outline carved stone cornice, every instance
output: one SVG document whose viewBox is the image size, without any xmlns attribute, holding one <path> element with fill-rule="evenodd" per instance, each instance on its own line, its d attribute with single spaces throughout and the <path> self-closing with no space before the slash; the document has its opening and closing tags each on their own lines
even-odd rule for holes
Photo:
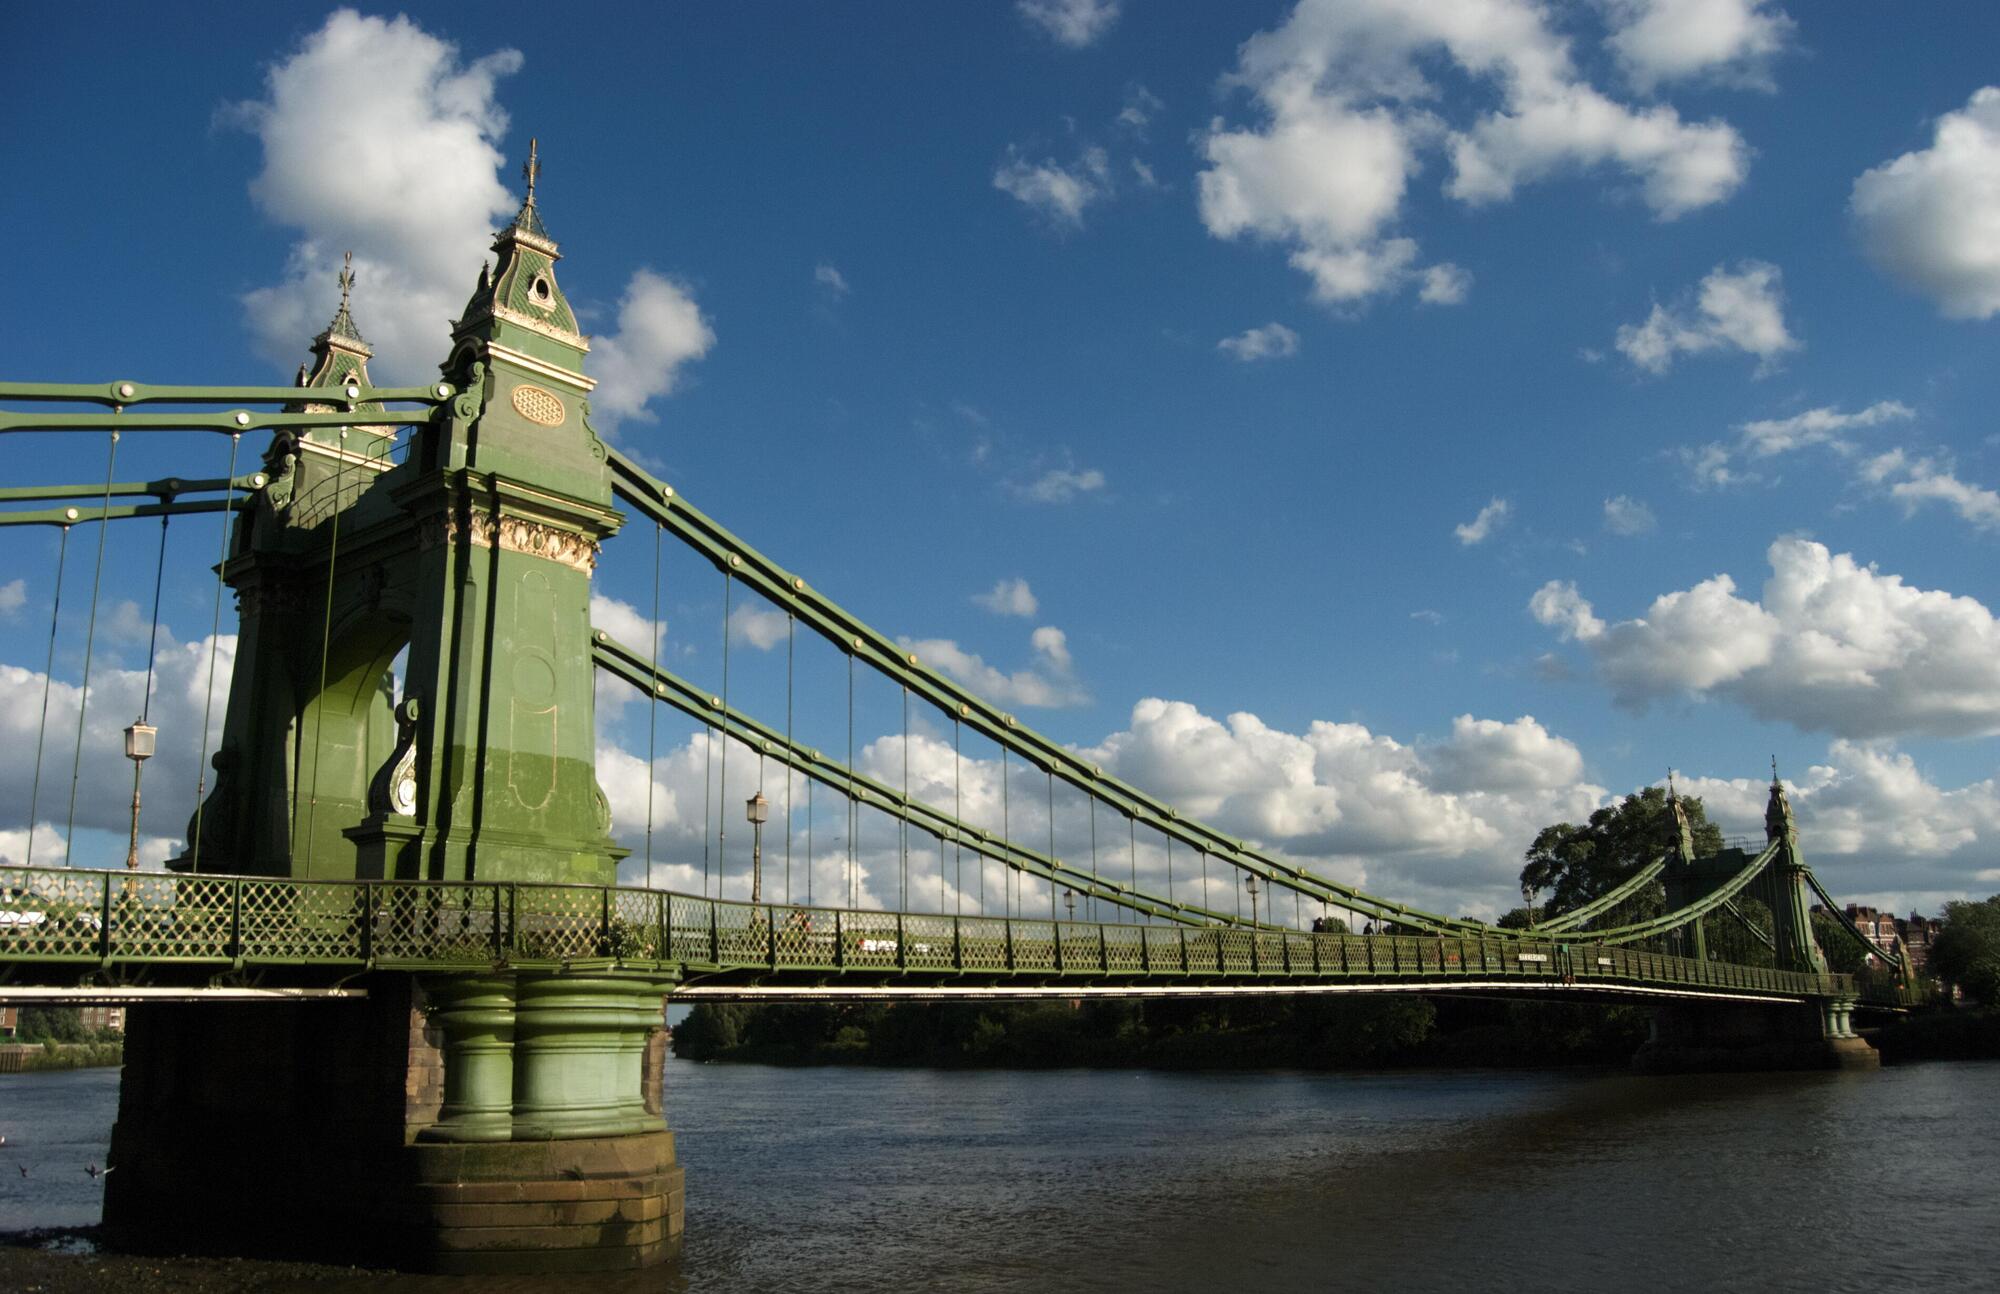
<svg viewBox="0 0 2000 1294">
<path fill-rule="evenodd" d="M 470 509 L 422 519 L 418 526 L 420 551 L 465 543 L 478 547 L 520 553 L 548 560 L 588 574 L 594 570 L 600 548 L 598 541 L 575 530 L 524 517 L 494 513 L 483 509 Z"/>
</svg>

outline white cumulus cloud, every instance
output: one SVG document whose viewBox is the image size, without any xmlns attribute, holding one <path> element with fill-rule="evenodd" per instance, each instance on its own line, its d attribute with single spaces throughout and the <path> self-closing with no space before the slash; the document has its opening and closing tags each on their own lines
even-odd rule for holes
<svg viewBox="0 0 2000 1294">
<path fill-rule="evenodd" d="M 617 333 L 594 339 L 591 367 L 600 380 L 591 402 L 597 426 L 609 434 L 631 420 L 650 421 L 654 417 L 648 405 L 673 390 L 683 365 L 703 357 L 715 342 L 715 335 L 686 286 L 643 267 L 632 274 L 620 302 Z"/>
<path fill-rule="evenodd" d="M 1106 477 L 1100 469 L 1065 467 L 1048 469 L 1029 481 L 1015 484 L 1010 487 L 1017 497 L 1030 502 L 1049 504 L 1067 503 L 1082 495 L 1100 491 L 1106 484 Z"/>
<path fill-rule="evenodd" d="M 1095 42 L 1114 24 L 1120 13 L 1119 0 L 1017 0 L 1016 9 L 1026 22 L 1066 48 L 1081 49 Z"/>
<path fill-rule="evenodd" d="M 1727 573 L 1657 597 L 1644 616 L 1606 625 L 1572 585 L 1551 582 L 1529 604 L 1534 617 L 1583 645 L 1618 703 L 1635 708 L 1673 696 L 1734 700 L 1761 718 L 1856 740 L 1911 736 L 1966 737 L 2000 734 L 2000 625 L 1977 599 L 1916 588 L 1813 541 L 1782 537 L 1767 550 L 1771 573 L 1758 600 L 1745 599 Z"/>
<path fill-rule="evenodd" d="M 1239 335 L 1222 339 L 1216 347 L 1243 362 L 1290 357 L 1297 353 L 1299 343 L 1298 334 L 1282 324 L 1274 322 L 1264 326 L 1251 328 Z"/>
<path fill-rule="evenodd" d="M 0 615 L 12 616 L 21 610 L 26 602 L 26 586 L 24 578 L 17 578 L 0 585 Z"/>
<path fill-rule="evenodd" d="M 1039 603 L 1026 578 L 1001 578 L 988 593 L 976 595 L 972 599 L 975 604 L 995 614 L 1008 616 L 1033 617 L 1039 609 Z"/>
<path fill-rule="evenodd" d="M 1451 161 L 1446 192 L 1471 206 L 1508 199 L 1518 186 L 1564 171 L 1610 166 L 1628 175 L 1658 219 L 1669 219 L 1729 197 L 1746 175 L 1749 155 L 1736 131 L 1724 122 L 1688 123 L 1666 104 L 1638 108 L 1615 101 L 1581 78 L 1544 8 L 1530 0 L 1436 0 L 1417 6 L 1386 0 L 1301 0 L 1283 23 L 1244 42 L 1232 82 L 1250 91 L 1266 119 L 1254 128 L 1231 128 L 1218 119 L 1200 143 L 1207 168 L 1199 177 L 1199 213 L 1210 233 L 1223 240 L 1249 236 L 1289 246 L 1293 266 L 1311 277 L 1317 297 L 1330 303 L 1355 302 L 1419 281 L 1424 300 L 1441 304 L 1462 298 L 1469 280 L 1453 266 L 1440 275 L 1419 267 L 1419 247 L 1396 229 L 1407 190 L 1428 151 L 1442 151 Z M 1492 107 L 1456 125 L 1445 118 L 1437 75 L 1448 70 L 1480 85 Z"/>
<path fill-rule="evenodd" d="M 378 351 L 370 372 L 379 380 L 419 382 L 442 361 L 449 346 L 448 321 L 457 318 L 471 292 L 494 229 L 517 204 L 499 178 L 508 119 L 495 97 L 499 80 L 522 67 L 522 54 L 507 48 L 465 63 L 456 45 L 432 35 L 404 16 L 385 20 L 341 8 L 267 73 L 264 97 L 235 105 L 225 115 L 260 139 L 264 168 L 251 184 L 252 199 L 269 218 L 300 231 L 281 282 L 248 292 L 243 299 L 252 332 L 265 355 L 289 368 L 331 317 L 338 299 L 334 276 L 344 250 L 355 252 L 357 323 Z"/>
<path fill-rule="evenodd" d="M 971 691 L 996 704 L 1043 708 L 1063 708 L 1087 704 L 1090 696 L 1074 676 L 1074 665 L 1063 631 L 1050 625 L 1035 629 L 1029 641 L 1035 655 L 1032 665 L 1010 673 L 989 664 L 980 656 L 947 639 L 899 639 L 905 650 L 915 653 L 923 663 L 948 674 Z"/>
<path fill-rule="evenodd" d="M 1868 253 L 1889 275 L 1934 301 L 1948 318 L 1987 319 L 2000 312 L 2000 87 L 1989 86 L 1974 92 L 1965 107 L 1939 117 L 1930 148 L 1905 153 L 1859 176 L 1853 186 L 1849 207 Z"/>
<path fill-rule="evenodd" d="M 1086 147 L 1075 162 L 1066 166 L 1051 159 L 1033 163 L 1012 149 L 1008 158 L 995 170 L 992 180 L 994 187 L 1013 197 L 1060 229 L 1081 229 L 1085 209 L 1111 195 L 1111 179 L 1108 155 L 1101 147 Z"/>
<path fill-rule="evenodd" d="M 1758 357 L 1760 374 L 1769 370 L 1780 356 L 1801 347 L 1784 322 L 1781 271 L 1776 266 L 1756 261 L 1743 261 L 1733 270 L 1719 265 L 1701 281 L 1691 307 L 1684 305 L 1670 309 L 1656 303 L 1644 323 L 1620 327 L 1614 344 L 1634 365 L 1654 374 L 1665 374 L 1678 357 L 1732 349 Z"/>
<path fill-rule="evenodd" d="M 1483 542 L 1504 525 L 1511 512 L 1511 504 L 1507 499 L 1496 497 L 1480 510 L 1472 521 L 1454 526 L 1454 534 L 1462 545 L 1473 546 Z"/>
<path fill-rule="evenodd" d="M 1651 508 L 1645 503 L 1625 495 L 1619 495 L 1603 501 L 1604 527 L 1613 534 L 1631 536 L 1649 533 L 1657 528 L 1657 520 Z"/>
<path fill-rule="evenodd" d="M 1768 61 L 1784 48 L 1796 25 L 1768 0 L 1605 0 L 1612 30 L 1606 41 L 1634 86 L 1648 93 L 1664 82 L 1707 77 L 1733 84 L 1770 88 Z"/>
</svg>

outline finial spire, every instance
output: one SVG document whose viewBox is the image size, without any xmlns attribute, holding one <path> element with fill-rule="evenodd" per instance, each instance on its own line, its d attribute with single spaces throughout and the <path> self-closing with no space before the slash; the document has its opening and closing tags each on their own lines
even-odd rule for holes
<svg viewBox="0 0 2000 1294">
<path fill-rule="evenodd" d="M 1777 761 L 1774 753 L 1771 758 L 1772 776 L 1773 785 L 1779 784 L 1780 780 Z"/>
<path fill-rule="evenodd" d="M 1668 792 L 1670 800 L 1676 798 L 1675 781 L 1675 770 L 1670 766 L 1667 771 Z"/>
<path fill-rule="evenodd" d="M 353 266 L 353 252 L 349 250 L 343 254 L 343 264 L 337 276 L 340 298 L 338 309 L 321 338 L 335 338 L 366 345 L 354 322 L 351 311 L 351 294 L 357 279 Z"/>
<path fill-rule="evenodd" d="M 535 200 L 535 191 L 540 169 L 538 157 L 538 138 L 531 137 L 530 152 L 522 171 L 526 184 L 526 203 L 531 206 Z"/>
</svg>

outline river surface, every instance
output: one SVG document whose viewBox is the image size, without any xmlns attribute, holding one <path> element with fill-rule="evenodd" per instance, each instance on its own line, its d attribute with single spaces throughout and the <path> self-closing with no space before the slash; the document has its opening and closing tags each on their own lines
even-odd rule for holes
<svg viewBox="0 0 2000 1294">
<path fill-rule="evenodd" d="M 1180 1074 L 1117 1071 L 975 1072 L 702 1065 L 669 1061 L 667 1101 L 688 1178 L 687 1249 L 680 1270 L 613 1278 L 465 1283 L 418 1277 L 369 1282 L 365 1288 L 634 1291 L 810 1291 L 1439 1290 L 1845 1290 L 1993 1288 L 2000 1272 L 2000 1063 L 1931 1063 L 1869 1073 L 1645 1078 L 1606 1073 Z M 117 1095 L 115 1070 L 0 1076 L 0 1230 L 94 1222 L 101 1190 L 83 1168 L 103 1161 Z"/>
</svg>

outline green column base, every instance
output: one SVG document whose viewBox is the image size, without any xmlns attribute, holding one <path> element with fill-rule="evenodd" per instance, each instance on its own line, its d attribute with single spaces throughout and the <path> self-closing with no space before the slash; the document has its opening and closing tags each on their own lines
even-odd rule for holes
<svg viewBox="0 0 2000 1294">
<path fill-rule="evenodd" d="M 641 1085 L 641 1067 L 646 1031 L 658 1023 L 660 994 L 617 977 L 522 972 L 516 982 L 514 1093 L 511 1137 L 516 1141 L 631 1135 L 662 1130 L 664 1122 L 646 1110 Z M 650 991 L 652 1008 L 640 1006 Z"/>
</svg>

